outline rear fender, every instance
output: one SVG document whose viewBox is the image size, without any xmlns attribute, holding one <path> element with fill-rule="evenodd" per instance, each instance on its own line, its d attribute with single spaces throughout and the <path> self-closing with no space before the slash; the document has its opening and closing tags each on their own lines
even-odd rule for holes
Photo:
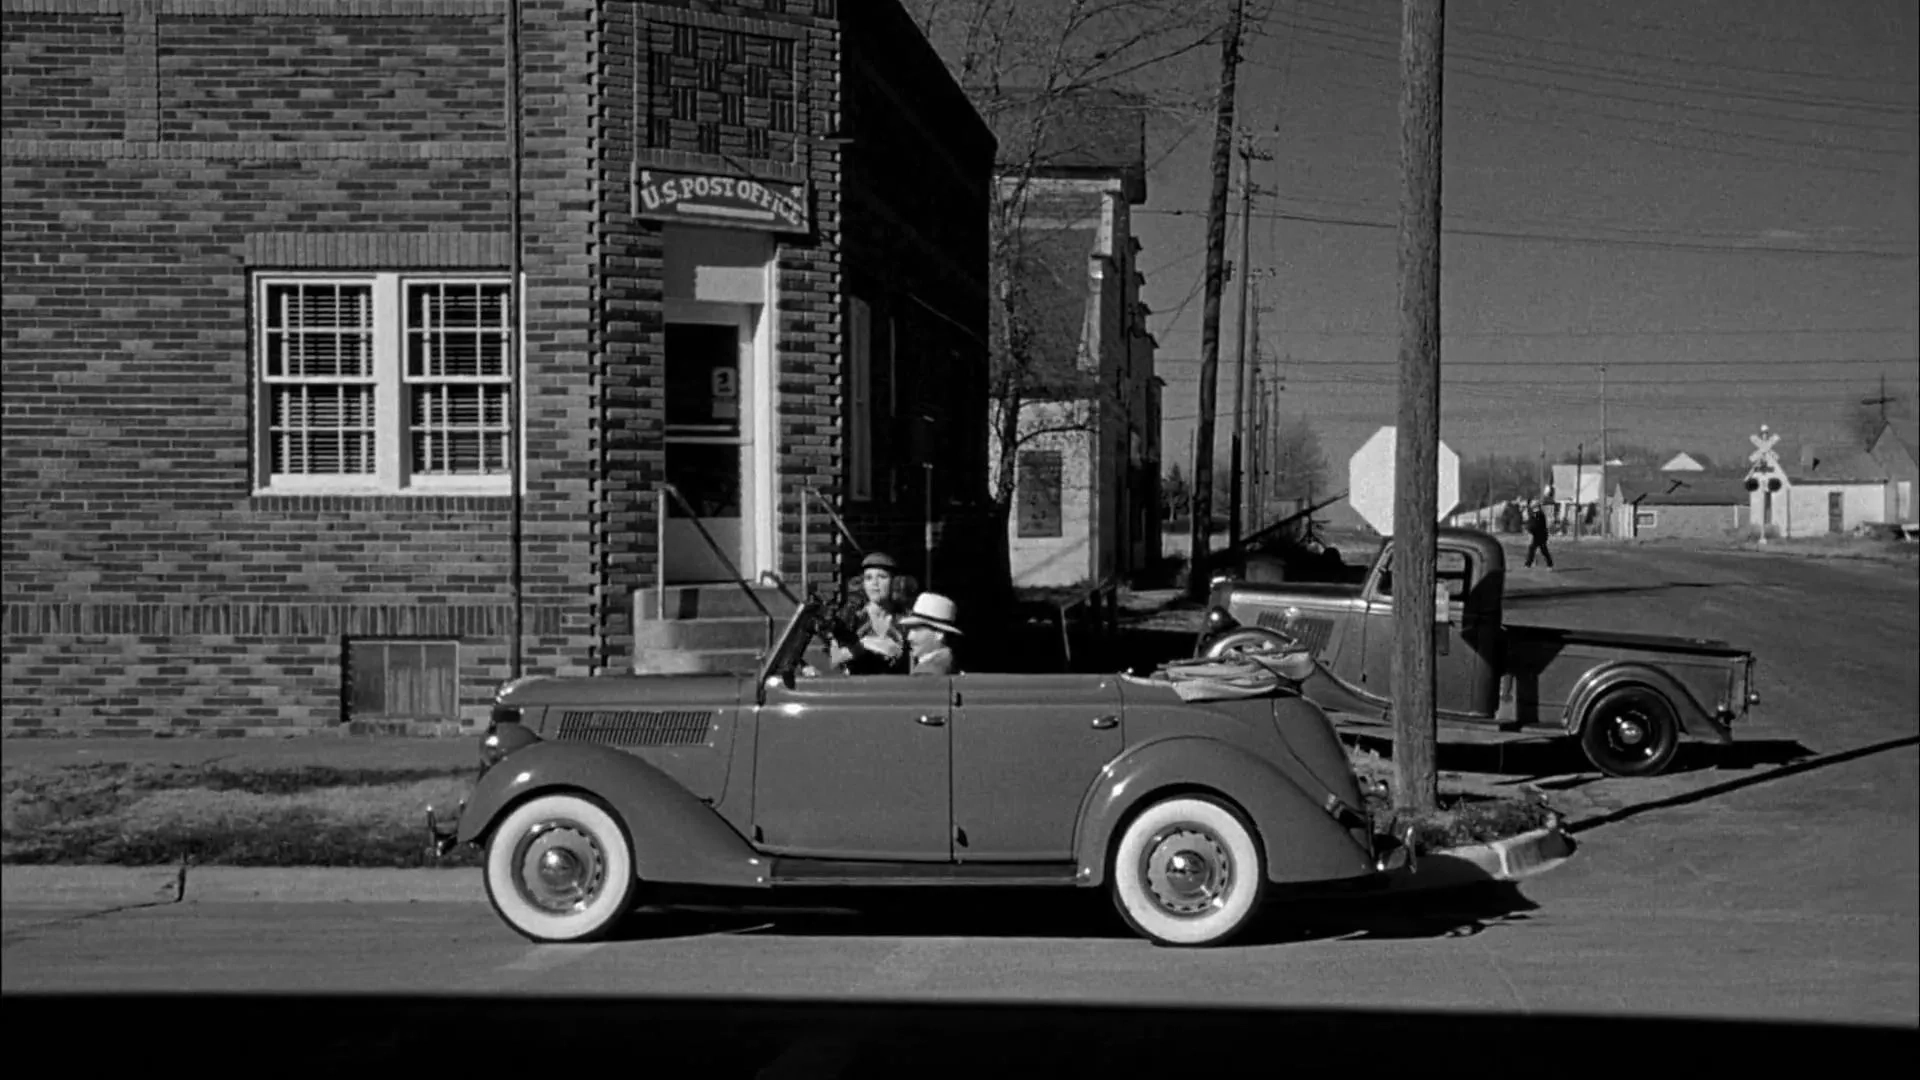
<svg viewBox="0 0 1920 1080">
<path fill-rule="evenodd" d="M 1579 737 L 1591 707 L 1609 691 L 1628 685 L 1644 686 L 1665 698 L 1674 711 L 1684 733 L 1690 736 L 1720 743 L 1731 742 L 1731 736 L 1726 726 L 1717 719 L 1711 709 L 1699 701 L 1677 680 L 1661 669 L 1643 663 L 1623 662 L 1596 667 L 1584 675 L 1570 692 L 1566 707 L 1565 728 L 1568 735 Z"/>
<path fill-rule="evenodd" d="M 1076 835 L 1077 883 L 1097 886 L 1105 881 L 1109 855 L 1118 832 L 1134 812 L 1171 790 L 1206 791 L 1221 796 L 1238 806 L 1252 822 L 1265 852 L 1268 879 L 1275 882 L 1324 881 L 1362 876 L 1373 871 L 1370 849 L 1275 767 L 1242 749 L 1212 739 L 1186 736 L 1155 741 L 1130 750 L 1105 767 L 1083 800 Z"/>
<path fill-rule="evenodd" d="M 542 793 L 577 791 L 605 802 L 625 827 L 631 840 L 636 873 L 648 882 L 724 886 L 765 887 L 768 863 L 713 810 L 655 767 L 623 751 L 587 743 L 540 741 L 512 754 L 482 774 L 460 815 L 458 842 L 480 844 L 513 806 Z"/>
</svg>

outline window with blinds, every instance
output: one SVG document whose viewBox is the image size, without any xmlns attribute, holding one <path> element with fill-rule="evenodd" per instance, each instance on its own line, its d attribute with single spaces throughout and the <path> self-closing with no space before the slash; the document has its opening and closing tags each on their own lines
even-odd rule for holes
<svg viewBox="0 0 1920 1080">
<path fill-rule="evenodd" d="M 258 283 L 256 318 L 258 451 L 255 488 L 262 492 L 395 492 L 504 494 L 508 489 L 512 371 L 507 307 L 512 292 L 504 279 L 429 277 L 381 273 L 355 276 L 263 276 Z"/>
</svg>

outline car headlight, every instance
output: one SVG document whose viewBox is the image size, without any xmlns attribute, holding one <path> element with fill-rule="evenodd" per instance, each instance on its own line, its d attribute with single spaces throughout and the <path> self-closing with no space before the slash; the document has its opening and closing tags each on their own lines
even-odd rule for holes
<svg viewBox="0 0 1920 1080">
<path fill-rule="evenodd" d="M 481 743 L 480 752 L 480 772 L 484 773 L 513 753 L 537 741 L 539 737 L 523 723 L 523 710 L 497 705 L 493 711 L 491 724 Z"/>
<path fill-rule="evenodd" d="M 1205 623 L 1207 630 L 1211 633 L 1223 632 L 1238 626 L 1237 622 L 1226 609 L 1217 606 L 1211 608 L 1206 612 Z"/>
</svg>

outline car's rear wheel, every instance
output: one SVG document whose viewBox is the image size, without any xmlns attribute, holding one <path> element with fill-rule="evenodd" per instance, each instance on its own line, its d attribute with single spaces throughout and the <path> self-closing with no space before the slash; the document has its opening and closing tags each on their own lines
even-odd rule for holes
<svg viewBox="0 0 1920 1080">
<path fill-rule="evenodd" d="M 1580 735 L 1582 748 L 1589 761 L 1605 774 L 1618 777 L 1644 777 L 1658 775 L 1666 769 L 1676 755 L 1680 739 L 1679 723 L 1671 705 L 1662 695 L 1646 687 L 1635 686 L 1609 691 L 1587 712 Z"/>
<path fill-rule="evenodd" d="M 495 910 L 509 926 L 530 940 L 543 943 L 588 942 L 604 937 L 631 908 L 637 887 L 629 842 L 619 821 L 599 802 L 573 793 L 538 796 L 513 809 L 488 838 L 485 874 L 486 892 Z"/>
<path fill-rule="evenodd" d="M 1199 796 L 1180 796 L 1157 801 L 1133 818 L 1116 842 L 1109 880 L 1117 909 L 1133 930 L 1159 945 L 1196 947 L 1224 944 L 1240 933 L 1255 918 L 1265 891 L 1265 859 L 1252 829 L 1236 811 L 1217 799 Z"/>
</svg>

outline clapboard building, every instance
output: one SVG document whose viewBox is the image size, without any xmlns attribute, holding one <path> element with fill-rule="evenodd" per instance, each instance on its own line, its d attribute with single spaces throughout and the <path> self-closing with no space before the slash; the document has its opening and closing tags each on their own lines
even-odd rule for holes
<svg viewBox="0 0 1920 1080">
<path fill-rule="evenodd" d="M 692 3 L 550 0 L 522 5 L 519 299 L 515 304 L 504 0 L 4 0 L 4 555 L 5 733 L 457 730 L 484 715 L 489 692 L 508 672 L 516 599 L 526 673 L 590 673 L 633 667 L 663 584 L 683 610 L 712 582 L 824 579 L 844 569 L 820 507 L 835 507 L 863 544 L 925 558 L 921 536 L 965 548 L 971 521 L 985 522 L 986 254 L 994 139 L 895 0 L 750 0 Z M 936 549 L 929 565 L 952 578 L 962 565 Z M 521 530 L 511 529 L 514 483 L 523 495 Z M 803 502 L 815 508 L 809 543 L 799 529 Z M 685 495 L 662 513 L 663 480 Z"/>
</svg>

